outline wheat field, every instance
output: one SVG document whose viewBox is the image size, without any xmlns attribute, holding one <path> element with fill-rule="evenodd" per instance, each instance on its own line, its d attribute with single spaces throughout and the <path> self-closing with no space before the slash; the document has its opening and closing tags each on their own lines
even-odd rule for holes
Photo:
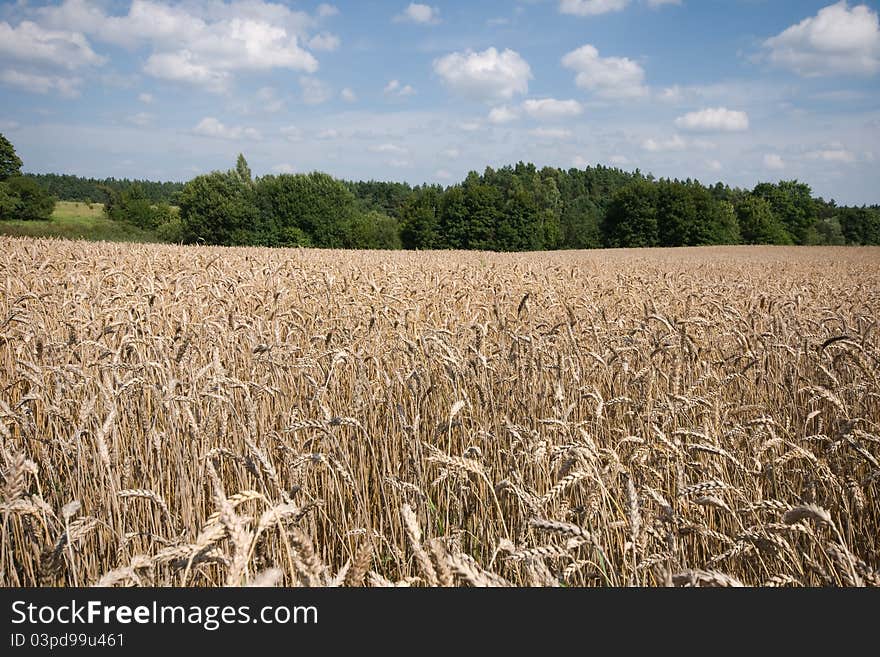
<svg viewBox="0 0 880 657">
<path fill-rule="evenodd" d="M 743 247 L 518 254 L 235 249 L 0 238 L 0 439 L 2 443 L 0 585 L 9 586 L 394 586 L 880 586 L 880 249 Z"/>
</svg>

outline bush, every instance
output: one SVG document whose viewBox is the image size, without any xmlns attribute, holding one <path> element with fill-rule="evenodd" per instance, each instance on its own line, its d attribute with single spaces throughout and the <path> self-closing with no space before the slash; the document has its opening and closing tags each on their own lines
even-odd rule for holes
<svg viewBox="0 0 880 657">
<path fill-rule="evenodd" d="M 0 218 L 5 219 L 34 220 L 50 221 L 55 205 L 55 198 L 31 179 L 20 176 L 12 176 L 0 184 Z"/>
<path fill-rule="evenodd" d="M 348 248 L 363 249 L 398 249 L 402 248 L 400 233 L 397 221 L 385 214 L 376 211 L 372 211 L 365 214 L 359 214 L 352 219 L 349 227 L 347 244 Z"/>
<path fill-rule="evenodd" d="M 186 184 L 179 197 L 180 215 L 183 229 L 182 236 L 184 242 L 223 245 L 266 243 L 268 236 L 260 221 L 260 217 L 255 202 L 253 186 L 243 181 L 239 175 L 234 172 L 217 172 L 197 177 Z"/>
</svg>

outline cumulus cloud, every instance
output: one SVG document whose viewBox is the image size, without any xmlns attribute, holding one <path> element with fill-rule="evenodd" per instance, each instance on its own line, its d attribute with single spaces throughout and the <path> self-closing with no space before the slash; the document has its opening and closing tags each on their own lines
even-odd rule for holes
<svg viewBox="0 0 880 657">
<path fill-rule="evenodd" d="M 829 147 L 831 148 L 819 149 L 806 153 L 807 158 L 813 160 L 819 160 L 827 162 L 850 164 L 856 161 L 855 155 L 851 152 L 841 147 Z"/>
<path fill-rule="evenodd" d="M 517 120 L 519 116 L 518 112 L 514 109 L 507 106 L 499 106 L 491 109 L 487 117 L 489 122 L 493 124 L 502 124 L 511 122 Z"/>
<path fill-rule="evenodd" d="M 155 100 L 152 94 L 146 93 L 141 93 L 138 97 L 139 101 L 145 104 L 152 104 Z"/>
<path fill-rule="evenodd" d="M 692 131 L 709 132 L 733 132 L 744 131 L 749 128 L 749 119 L 746 112 L 730 110 L 723 107 L 707 108 L 697 111 L 691 112 L 679 117 L 675 121 L 675 125 L 681 129 Z"/>
<path fill-rule="evenodd" d="M 532 118 L 546 120 L 556 120 L 575 117 L 583 113 L 583 107 L 577 100 L 559 100 L 551 98 L 544 99 L 532 99 L 524 101 L 522 105 L 524 111 Z"/>
<path fill-rule="evenodd" d="M 394 18 L 394 22 L 410 22 L 425 25 L 436 24 L 440 22 L 439 15 L 439 9 L 425 4 L 415 3 L 410 3 L 403 12 Z"/>
<path fill-rule="evenodd" d="M 301 76 L 299 80 L 302 91 L 302 99 L 305 104 L 310 105 L 316 105 L 321 104 L 327 101 L 332 97 L 333 93 L 330 87 L 325 83 L 317 78 L 306 76 Z"/>
<path fill-rule="evenodd" d="M 272 171 L 279 174 L 294 174 L 296 171 L 295 167 L 289 163 L 280 163 L 272 167 Z"/>
<path fill-rule="evenodd" d="M 628 4 L 630 0 L 561 0 L 559 4 L 559 11 L 564 14 L 580 16 L 593 16 L 623 10 Z"/>
<path fill-rule="evenodd" d="M 880 20 L 877 13 L 864 4 L 850 8 L 847 2 L 843 1 L 821 9 L 817 15 L 803 20 L 764 42 L 767 58 L 774 65 L 790 69 L 805 77 L 841 74 L 872 75 L 880 71 Z"/>
<path fill-rule="evenodd" d="M 771 170 L 781 170 L 785 168 L 785 163 L 780 155 L 773 153 L 764 154 L 763 163 L 765 168 Z"/>
<path fill-rule="evenodd" d="M 325 32 L 322 32 L 311 37 L 308 42 L 309 48 L 316 51 L 326 51 L 328 52 L 337 50 L 341 44 L 341 41 L 339 37 L 333 34 Z"/>
<path fill-rule="evenodd" d="M 196 135 L 218 139 L 234 140 L 247 139 L 256 140 L 260 139 L 260 133 L 253 128 L 233 126 L 227 126 L 214 117 L 205 117 L 196 125 L 192 132 Z"/>
<path fill-rule="evenodd" d="M 357 96 L 355 92 L 350 88 L 346 87 L 341 90 L 340 95 L 343 100 L 348 103 L 356 102 Z"/>
<path fill-rule="evenodd" d="M 339 10 L 336 6 L 324 3 L 318 5 L 316 13 L 319 18 L 325 18 L 334 16 L 340 14 Z"/>
<path fill-rule="evenodd" d="M 383 93 L 387 96 L 407 97 L 415 94 L 416 90 L 409 84 L 404 85 L 398 79 L 391 79 L 383 89 Z"/>
<path fill-rule="evenodd" d="M 192 83 L 212 92 L 220 93 L 226 90 L 231 80 L 231 76 L 229 72 L 216 69 L 204 63 L 199 63 L 191 52 L 187 51 L 155 54 L 150 56 L 144 66 L 144 72 L 154 77 L 177 82 Z"/>
<path fill-rule="evenodd" d="M 587 44 L 565 55 L 562 59 L 563 66 L 576 71 L 576 85 L 593 92 L 599 97 L 609 99 L 631 99 L 648 95 L 648 90 L 644 83 L 645 72 L 638 63 L 625 57 L 601 57 L 594 46 Z"/>
<path fill-rule="evenodd" d="M 0 23 L 0 55 L 31 63 L 47 64 L 71 70 L 90 65 L 100 65 L 106 61 L 104 57 L 100 56 L 93 51 L 86 37 L 82 33 L 65 30 L 46 29 L 30 21 L 23 21 L 16 28 L 5 22 Z"/>
<path fill-rule="evenodd" d="M 148 0 L 133 0 L 126 15 L 107 15 L 101 6 L 84 0 L 65 0 L 62 4 L 39 9 L 42 20 L 52 27 L 77 30 L 97 40 L 130 49 L 147 48 L 151 51 L 143 70 L 154 77 L 198 85 L 215 92 L 227 90 L 232 74 L 241 71 L 265 71 L 281 67 L 311 74 L 319 68 L 316 58 L 299 44 L 308 42 L 308 34 L 316 19 L 303 12 L 293 11 L 284 5 L 260 0 L 240 0 L 229 3 L 189 3 L 174 5 Z M 319 39 L 318 44 L 326 46 L 328 41 Z"/>
<path fill-rule="evenodd" d="M 527 93 L 529 80 L 533 77 L 529 64 L 515 51 L 508 49 L 500 52 L 493 46 L 481 52 L 466 51 L 452 53 L 437 59 L 433 63 L 434 72 L 440 76 L 445 86 L 455 93 L 471 99 L 486 101 L 511 99 L 514 95 Z"/>
<path fill-rule="evenodd" d="M 659 139 L 649 138 L 642 142 L 642 148 L 649 152 L 683 151 L 687 148 L 687 143 L 680 135 L 675 135 L 667 139 Z"/>
<path fill-rule="evenodd" d="M 18 87 L 33 93 L 44 94 L 55 92 L 63 98 L 77 98 L 80 94 L 79 87 L 83 81 L 76 77 L 64 77 L 27 73 L 11 69 L 7 69 L 0 72 L 0 83 Z"/>
</svg>

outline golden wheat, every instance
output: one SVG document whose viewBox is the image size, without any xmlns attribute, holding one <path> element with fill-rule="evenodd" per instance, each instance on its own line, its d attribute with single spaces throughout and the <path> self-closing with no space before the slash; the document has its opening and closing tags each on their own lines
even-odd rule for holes
<svg viewBox="0 0 880 657">
<path fill-rule="evenodd" d="M 7 586 L 272 586 L 663 586 L 877 586 L 880 580 L 880 249 L 744 247 L 528 254 L 363 252 L 129 245 L 0 238 L 0 585 Z"/>
</svg>

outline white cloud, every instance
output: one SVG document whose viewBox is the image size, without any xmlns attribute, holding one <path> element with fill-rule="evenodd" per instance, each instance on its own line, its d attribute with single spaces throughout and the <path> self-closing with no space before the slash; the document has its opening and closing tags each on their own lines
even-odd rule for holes
<svg viewBox="0 0 880 657">
<path fill-rule="evenodd" d="M 144 112 L 140 112 L 130 116 L 126 118 L 127 121 L 132 124 L 140 127 L 144 127 L 152 124 L 155 119 L 155 115 L 148 113 Z"/>
<path fill-rule="evenodd" d="M 570 138 L 572 135 L 571 131 L 559 128 L 546 128 L 540 127 L 529 131 L 529 135 L 540 139 L 551 140 L 558 140 Z"/>
<path fill-rule="evenodd" d="M 449 180 L 453 177 L 451 173 L 447 170 L 443 169 L 440 169 L 435 172 L 434 177 L 441 180 Z"/>
<path fill-rule="evenodd" d="M 280 133 L 289 141 L 293 142 L 297 142 L 302 140 L 302 132 L 298 127 L 294 126 L 285 126 L 280 129 Z"/>
<path fill-rule="evenodd" d="M 411 85 L 402 85 L 399 80 L 395 79 L 389 81 L 383 90 L 383 93 L 388 96 L 408 97 L 407 96 L 415 95 L 416 91 Z"/>
<path fill-rule="evenodd" d="M 268 113 L 276 113 L 280 111 L 284 108 L 284 102 L 278 97 L 275 88 L 266 86 L 259 89 L 256 94 L 257 99 L 259 102 L 259 109 Z"/>
<path fill-rule="evenodd" d="M 32 93 L 45 94 L 53 91 L 65 98 L 77 98 L 80 94 L 79 87 L 83 81 L 79 78 L 75 77 L 70 78 L 26 73 L 11 69 L 0 72 L 0 83 L 16 86 Z"/>
<path fill-rule="evenodd" d="M 89 65 L 99 65 L 105 62 L 105 58 L 98 55 L 93 51 L 87 39 L 82 33 L 65 30 L 46 29 L 30 21 L 24 21 L 14 28 L 7 22 L 0 23 L 0 54 L 22 61 L 47 64 L 72 70 Z"/>
<path fill-rule="evenodd" d="M 872 75 L 880 71 L 880 20 L 877 13 L 864 4 L 850 8 L 847 2 L 843 1 L 821 9 L 817 15 L 803 20 L 764 42 L 768 59 L 772 64 L 792 70 L 805 77 L 840 74 Z"/>
<path fill-rule="evenodd" d="M 217 70 L 207 65 L 199 63 L 189 51 L 154 54 L 149 57 L 144 67 L 146 73 L 155 77 L 167 80 L 194 84 L 212 92 L 220 93 L 226 90 L 231 80 L 231 75 L 226 71 Z"/>
<path fill-rule="evenodd" d="M 773 170 L 780 170 L 784 169 L 786 165 L 780 155 L 773 153 L 765 154 L 763 158 L 763 164 L 766 169 Z"/>
<path fill-rule="evenodd" d="M 722 163 L 717 160 L 707 160 L 705 164 L 707 169 L 714 172 L 720 171 L 723 167 Z"/>
<path fill-rule="evenodd" d="M 257 140 L 261 138 L 260 133 L 256 130 L 252 128 L 227 126 L 214 117 L 205 117 L 196 125 L 192 132 L 196 135 L 212 138 L 220 139 L 235 140 L 246 139 Z"/>
<path fill-rule="evenodd" d="M 410 22 L 425 25 L 436 24 L 440 22 L 439 15 L 439 9 L 425 4 L 415 3 L 410 3 L 402 13 L 394 17 L 394 22 Z"/>
<path fill-rule="evenodd" d="M 372 146 L 368 149 L 375 153 L 384 153 L 400 155 L 405 155 L 409 152 L 404 148 L 392 143 L 385 143 Z"/>
<path fill-rule="evenodd" d="M 849 164 L 856 161 L 856 157 L 852 152 L 840 147 L 830 147 L 832 148 L 822 149 L 811 151 L 806 154 L 807 158 L 813 160 L 819 160 L 827 162 Z"/>
<path fill-rule="evenodd" d="M 151 50 L 143 71 L 155 77 L 202 86 L 210 91 L 219 92 L 227 89 L 233 73 L 241 71 L 265 71 L 281 67 L 311 74 L 318 69 L 318 61 L 299 44 L 304 43 L 316 19 L 303 12 L 293 11 L 284 5 L 260 0 L 236 0 L 232 2 L 190 2 L 178 5 L 170 5 L 150 0 L 133 0 L 126 14 L 117 16 L 105 14 L 102 6 L 85 0 L 65 0 L 62 4 L 43 8 L 37 11 L 49 25 L 58 28 L 78 30 L 98 40 L 133 50 L 144 47 Z"/>
<path fill-rule="evenodd" d="M 638 63 L 625 57 L 600 57 L 598 51 L 594 46 L 587 44 L 565 55 L 562 59 L 562 64 L 576 72 L 576 85 L 595 93 L 600 97 L 608 99 L 631 99 L 645 96 L 649 92 L 644 83 L 645 72 Z"/>
<path fill-rule="evenodd" d="M 511 99 L 514 95 L 527 93 L 529 80 L 533 77 L 528 63 L 515 51 L 508 49 L 500 52 L 493 46 L 481 52 L 466 51 L 452 53 L 433 61 L 433 69 L 441 78 L 444 84 L 453 92 L 472 99 L 486 101 Z"/>
<path fill-rule="evenodd" d="M 272 171 L 279 174 L 292 174 L 296 173 L 296 169 L 292 164 L 288 163 L 280 163 L 272 167 Z"/>
<path fill-rule="evenodd" d="M 616 166 L 627 166 L 630 162 L 629 158 L 623 155 L 618 154 L 610 157 L 609 160 L 610 163 Z"/>
<path fill-rule="evenodd" d="M 573 157 L 571 162 L 572 166 L 579 169 L 583 169 L 590 166 L 590 162 L 585 158 L 579 155 L 575 155 L 577 156 Z"/>
<path fill-rule="evenodd" d="M 152 94 L 146 93 L 141 93 L 138 97 L 139 101 L 145 104 L 152 104 L 155 100 Z"/>
<path fill-rule="evenodd" d="M 749 119 L 746 112 L 730 110 L 723 107 L 707 108 L 697 111 L 691 112 L 679 117 L 675 121 L 675 125 L 683 130 L 709 132 L 733 132 L 744 131 L 749 128 Z"/>
<path fill-rule="evenodd" d="M 357 101 L 357 96 L 355 92 L 350 88 L 346 87 L 341 90 L 340 95 L 343 100 L 348 103 L 352 103 Z"/>
<path fill-rule="evenodd" d="M 323 140 L 331 140 L 335 139 L 339 137 L 339 132 L 334 129 L 325 129 L 320 131 L 315 135 L 316 139 Z"/>
<path fill-rule="evenodd" d="M 560 13 L 581 16 L 593 16 L 623 10 L 627 5 L 630 0 L 560 0 L 559 9 Z"/>
<path fill-rule="evenodd" d="M 559 100 L 551 98 L 544 99 L 533 99 L 524 101 L 522 106 L 524 111 L 532 118 L 546 120 L 555 120 L 574 117 L 583 113 L 583 107 L 577 100 Z"/>
<path fill-rule="evenodd" d="M 658 98 L 662 101 L 672 103 L 680 102 L 684 95 L 682 88 L 678 85 L 673 85 L 673 86 L 665 88 L 660 92 Z"/>
<path fill-rule="evenodd" d="M 330 87 L 322 81 L 316 78 L 308 76 L 301 76 L 299 80 L 302 91 L 302 99 L 305 104 L 310 105 L 316 105 L 321 104 L 327 101 L 332 97 L 333 93 Z"/>
<path fill-rule="evenodd" d="M 488 115 L 488 121 L 493 124 L 502 124 L 511 122 L 516 120 L 520 117 L 517 111 L 507 106 L 500 106 L 491 109 Z"/>
<path fill-rule="evenodd" d="M 314 36 L 308 41 L 308 45 L 312 50 L 329 52 L 338 49 L 341 44 L 340 38 L 332 33 L 323 32 Z"/>
<path fill-rule="evenodd" d="M 680 6 L 682 4 L 681 0 L 647 0 L 647 4 L 652 8 L 659 8 L 665 6 L 672 5 L 676 5 Z"/>
<path fill-rule="evenodd" d="M 316 13 L 318 17 L 323 18 L 331 17 L 340 14 L 339 10 L 336 6 L 325 3 L 321 3 L 317 8 Z"/>
<path fill-rule="evenodd" d="M 681 151 L 687 149 L 687 143 L 679 135 L 675 135 L 667 139 L 659 139 L 649 138 L 642 142 L 642 148 L 647 151 L 652 152 Z"/>
</svg>

